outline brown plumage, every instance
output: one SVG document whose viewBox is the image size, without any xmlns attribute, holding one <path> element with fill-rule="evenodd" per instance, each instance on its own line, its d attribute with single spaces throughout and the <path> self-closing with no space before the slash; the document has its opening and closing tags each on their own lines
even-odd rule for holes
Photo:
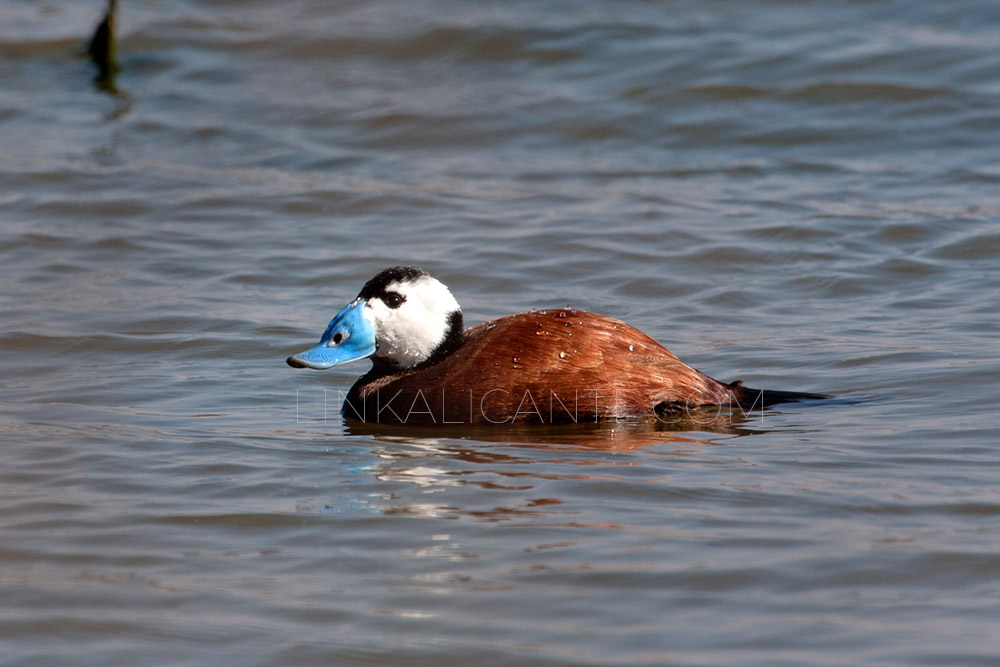
<svg viewBox="0 0 1000 667">
<path fill-rule="evenodd" d="M 743 388 L 740 383 L 724 384 L 688 366 L 652 338 L 620 320 L 578 310 L 561 309 L 514 314 L 466 330 L 463 343 L 440 362 L 421 368 L 386 374 L 377 366 L 355 383 L 344 404 L 344 416 L 370 422 L 415 424 L 564 423 L 631 417 L 654 418 L 666 412 L 708 405 L 725 405 L 748 408 L 770 404 L 766 394 Z"/>
</svg>

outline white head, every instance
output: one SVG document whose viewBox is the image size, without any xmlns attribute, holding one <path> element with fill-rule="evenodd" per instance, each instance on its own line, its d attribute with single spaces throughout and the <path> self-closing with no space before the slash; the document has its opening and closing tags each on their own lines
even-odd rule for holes
<svg viewBox="0 0 1000 667">
<path fill-rule="evenodd" d="M 372 357 L 375 367 L 386 372 L 413 367 L 428 361 L 434 363 L 459 346 L 463 340 L 463 321 L 461 309 L 447 287 L 420 269 L 409 267 L 395 267 L 383 271 L 367 282 L 356 299 L 340 311 L 329 324 L 317 346 L 288 358 L 289 366 L 323 369 L 366 357 Z"/>
<path fill-rule="evenodd" d="M 461 335 L 463 326 L 460 306 L 446 286 L 422 270 L 411 267 L 396 267 L 383 271 L 367 282 L 358 296 L 365 301 L 363 312 L 376 331 L 375 359 L 404 368 L 411 367 L 426 361 L 448 341 L 450 336 Z"/>
</svg>

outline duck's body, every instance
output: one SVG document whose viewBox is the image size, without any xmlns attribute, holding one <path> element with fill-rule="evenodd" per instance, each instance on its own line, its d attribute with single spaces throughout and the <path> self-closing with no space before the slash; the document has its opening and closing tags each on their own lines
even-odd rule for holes
<svg viewBox="0 0 1000 667">
<path fill-rule="evenodd" d="M 358 298 L 333 319 L 319 345 L 287 360 L 294 367 L 324 368 L 371 355 L 374 367 L 351 387 L 343 406 L 344 417 L 369 422 L 416 425 L 584 422 L 620 418 L 657 418 L 679 411 L 717 404 L 747 410 L 785 401 L 823 397 L 815 394 L 752 390 L 739 383 L 724 384 L 684 364 L 664 347 L 639 330 L 619 320 L 570 308 L 527 312 L 505 317 L 464 330 L 460 311 L 446 288 L 421 270 L 400 266 L 383 272 L 367 283 Z M 404 330 L 430 318 L 444 321 L 411 332 L 413 343 Z M 383 338 L 378 331 L 388 325 L 389 330 Z M 408 313 L 400 305 L 411 302 Z"/>
<path fill-rule="evenodd" d="M 683 364 L 655 340 L 623 322 L 588 312 L 565 309 L 520 313 L 481 324 L 465 332 L 463 344 L 438 363 L 420 369 L 402 370 L 385 374 L 377 366 L 353 385 L 344 406 L 344 415 L 365 421 L 417 424 L 464 423 L 468 424 L 589 422 L 602 419 L 659 415 L 671 407 L 692 407 L 710 404 L 740 404 L 735 390 Z"/>
</svg>

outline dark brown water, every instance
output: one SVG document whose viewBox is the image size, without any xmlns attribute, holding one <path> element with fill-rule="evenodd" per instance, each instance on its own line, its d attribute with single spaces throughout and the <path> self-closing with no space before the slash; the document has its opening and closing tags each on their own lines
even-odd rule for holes
<svg viewBox="0 0 1000 667">
<path fill-rule="evenodd" d="M 996 664 L 1000 657 L 1000 430 L 996 425 L 1000 363 L 1000 8 L 995 2 L 540 2 L 122 2 L 118 91 L 100 91 L 81 52 L 101 2 L 0 2 L 0 658 L 3 664 L 329 665 Z M 283 358 L 314 343 L 332 315 L 380 268 L 401 263 L 419 264 L 451 286 L 471 323 L 521 310 L 571 305 L 628 320 L 706 373 L 748 385 L 836 393 L 836 400 L 667 430 L 634 425 L 469 432 L 365 429 L 340 422 L 336 399 L 368 366 L 364 361 L 322 373 L 291 370 Z"/>
</svg>

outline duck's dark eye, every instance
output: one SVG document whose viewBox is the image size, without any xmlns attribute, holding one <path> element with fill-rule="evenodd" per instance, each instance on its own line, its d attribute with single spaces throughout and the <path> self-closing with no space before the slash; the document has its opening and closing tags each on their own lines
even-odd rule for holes
<svg viewBox="0 0 1000 667">
<path fill-rule="evenodd" d="M 342 341 L 343 339 L 343 335 L 340 331 L 333 336 L 332 340 L 335 345 L 339 345 Z"/>
<path fill-rule="evenodd" d="M 399 308 L 405 301 L 405 297 L 397 292 L 387 292 L 382 299 L 383 301 L 389 308 L 394 309 Z"/>
</svg>

